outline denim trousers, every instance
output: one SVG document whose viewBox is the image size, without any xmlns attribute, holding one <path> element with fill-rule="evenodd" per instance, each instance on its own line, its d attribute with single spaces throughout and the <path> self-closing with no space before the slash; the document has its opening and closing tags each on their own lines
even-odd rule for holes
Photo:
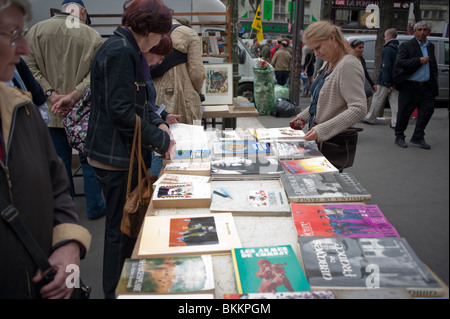
<svg viewBox="0 0 450 319">
<path fill-rule="evenodd" d="M 74 197 L 74 188 L 72 174 L 72 148 L 68 142 L 66 132 L 64 128 L 48 127 L 57 154 L 62 160 L 66 169 L 71 186 L 70 191 L 71 196 Z"/>
<path fill-rule="evenodd" d="M 104 199 L 102 195 L 102 186 L 95 174 L 94 169 L 91 165 L 87 163 L 86 157 L 80 153 L 79 154 L 80 161 L 83 173 L 83 181 L 84 191 L 86 202 L 86 211 L 88 218 L 96 218 L 104 212 L 106 208 L 106 204 Z"/>
<path fill-rule="evenodd" d="M 128 170 L 124 171 L 113 171 L 94 168 L 95 173 L 102 184 L 103 192 L 105 196 L 107 210 L 105 224 L 104 246 L 103 265 L 103 288 L 106 300 L 115 298 L 115 289 L 119 280 L 125 259 L 130 258 L 137 239 L 129 237 L 121 232 L 120 228 L 124 205 L 126 200 L 126 191 L 128 176 Z M 133 173 L 133 177 L 131 188 L 132 189 L 137 185 L 137 168 Z"/>
<path fill-rule="evenodd" d="M 159 176 L 161 170 L 163 166 L 163 161 L 162 157 L 158 156 L 155 156 L 155 154 L 153 150 L 152 153 L 152 160 L 151 164 L 150 173 L 151 174 L 158 176 Z"/>
</svg>

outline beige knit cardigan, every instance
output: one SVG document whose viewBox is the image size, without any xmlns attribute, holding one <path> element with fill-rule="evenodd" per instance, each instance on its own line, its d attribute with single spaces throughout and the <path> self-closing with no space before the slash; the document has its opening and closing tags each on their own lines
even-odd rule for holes
<svg viewBox="0 0 450 319">
<path fill-rule="evenodd" d="M 362 120 L 367 112 L 367 102 L 364 87 L 365 76 L 361 62 L 353 55 L 347 54 L 336 66 L 331 74 L 327 77 L 323 86 L 320 92 L 316 111 L 315 124 L 314 128 L 318 136 L 318 142 L 324 141 L 329 139 L 344 131 Z M 309 107 L 296 116 L 307 123 L 310 117 Z"/>
</svg>

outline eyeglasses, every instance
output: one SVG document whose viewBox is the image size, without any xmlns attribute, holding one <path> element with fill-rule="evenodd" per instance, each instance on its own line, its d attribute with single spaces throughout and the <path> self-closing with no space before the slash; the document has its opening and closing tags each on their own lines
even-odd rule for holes
<svg viewBox="0 0 450 319">
<path fill-rule="evenodd" d="M 16 44 L 16 42 L 21 36 L 24 37 L 27 35 L 29 29 L 27 27 L 26 29 L 18 30 L 14 30 L 13 32 L 9 32 L 1 30 L 0 29 L 0 34 L 2 34 L 10 37 L 10 44 L 11 46 L 15 46 Z"/>
</svg>

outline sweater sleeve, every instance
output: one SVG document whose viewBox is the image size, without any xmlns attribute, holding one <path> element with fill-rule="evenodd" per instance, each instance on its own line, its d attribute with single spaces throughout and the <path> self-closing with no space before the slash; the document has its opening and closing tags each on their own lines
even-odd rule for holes
<svg viewBox="0 0 450 319">
<path fill-rule="evenodd" d="M 320 118 L 322 119 L 314 128 L 318 135 L 318 141 L 324 141 L 329 139 L 344 131 L 362 120 L 367 112 L 367 101 L 364 89 L 364 71 L 362 65 L 356 58 L 349 57 L 342 60 L 342 65 L 335 69 L 336 76 L 329 92 L 319 99 L 318 112 L 320 106 L 320 112 L 327 113 Z"/>
</svg>

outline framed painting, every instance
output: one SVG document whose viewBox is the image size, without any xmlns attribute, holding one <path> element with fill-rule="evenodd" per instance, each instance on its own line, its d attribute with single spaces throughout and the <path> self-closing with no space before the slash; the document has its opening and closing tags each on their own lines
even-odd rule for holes
<svg viewBox="0 0 450 319">
<path fill-rule="evenodd" d="M 218 64 L 204 64 L 205 70 L 205 79 L 203 85 L 202 92 L 205 97 L 205 101 L 201 104 L 206 105 L 216 105 L 233 104 L 233 71 L 231 63 L 222 63 Z"/>
</svg>

